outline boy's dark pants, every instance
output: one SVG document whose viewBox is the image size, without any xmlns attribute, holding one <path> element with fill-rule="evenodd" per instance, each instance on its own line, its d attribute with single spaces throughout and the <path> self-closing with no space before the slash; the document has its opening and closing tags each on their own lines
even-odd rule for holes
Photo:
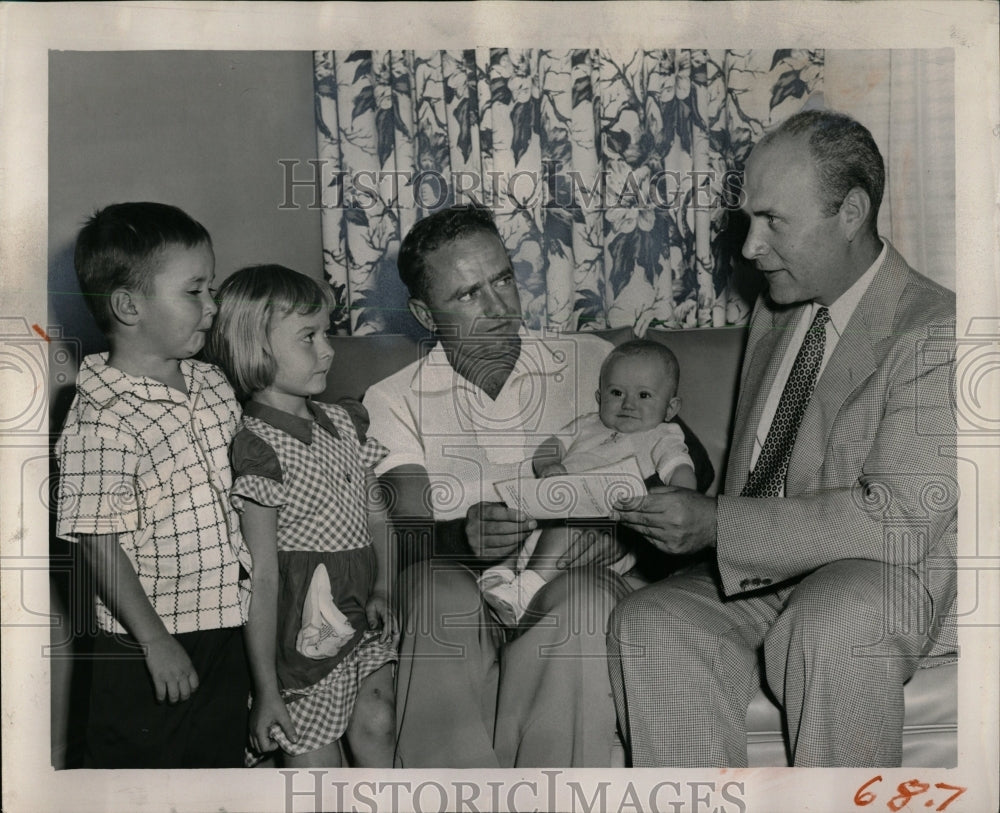
<svg viewBox="0 0 1000 813">
<path fill-rule="evenodd" d="M 242 767 L 248 724 L 249 673 L 244 650 L 242 627 L 175 634 L 191 659 L 198 676 L 199 687 L 187 701 L 156 703 L 153 686 L 141 649 L 131 636 L 99 633 L 95 643 L 86 753 L 83 766 L 87 768 L 223 768 Z"/>
</svg>

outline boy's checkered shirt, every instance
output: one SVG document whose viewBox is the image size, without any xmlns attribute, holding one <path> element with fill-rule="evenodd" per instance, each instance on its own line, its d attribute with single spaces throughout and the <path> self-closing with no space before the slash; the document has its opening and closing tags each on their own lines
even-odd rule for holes
<svg viewBox="0 0 1000 813">
<path fill-rule="evenodd" d="M 77 380 L 77 393 L 56 448 L 60 471 L 57 536 L 74 542 L 84 535 L 115 534 L 152 605 L 171 633 L 239 626 L 245 622 L 249 598 L 249 582 L 239 578 L 250 570 L 250 558 L 228 495 L 232 480 L 227 451 L 241 415 L 231 387 L 217 367 L 190 359 L 180 361 L 188 395 L 152 379 L 133 376 L 107 365 L 107 353 L 85 358 Z M 106 631 L 125 632 L 101 599 L 97 600 L 97 621 Z"/>
</svg>

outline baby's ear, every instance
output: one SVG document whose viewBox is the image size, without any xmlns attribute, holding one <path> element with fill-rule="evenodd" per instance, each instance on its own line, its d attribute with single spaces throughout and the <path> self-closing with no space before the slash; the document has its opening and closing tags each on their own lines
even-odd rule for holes
<svg viewBox="0 0 1000 813">
<path fill-rule="evenodd" d="M 109 299 L 111 310 L 116 320 L 123 324 L 131 326 L 137 324 L 139 317 L 139 309 L 137 305 L 134 293 L 128 289 L 124 288 L 118 288 L 112 292 Z"/>
<path fill-rule="evenodd" d="M 669 421 L 678 414 L 681 405 L 681 401 L 680 397 L 676 396 L 669 401 L 667 410 L 663 421 Z"/>
<path fill-rule="evenodd" d="M 601 403 L 601 392 L 600 388 L 599 388 L 595 390 L 595 399 L 598 405 L 599 407 Z"/>
</svg>

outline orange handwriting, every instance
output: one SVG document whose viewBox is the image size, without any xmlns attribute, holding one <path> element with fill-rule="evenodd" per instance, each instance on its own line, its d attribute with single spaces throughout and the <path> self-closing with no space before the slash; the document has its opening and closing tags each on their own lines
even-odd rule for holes
<svg viewBox="0 0 1000 813">
<path fill-rule="evenodd" d="M 915 779 L 911 779 L 897 785 L 896 789 L 897 793 L 886 802 L 886 807 L 895 813 L 905 808 L 914 797 L 926 793 L 932 788 L 939 790 L 952 792 L 942 801 L 938 802 L 938 795 L 930 796 L 921 805 L 928 809 L 932 808 L 938 813 L 947 809 L 952 802 L 965 792 L 966 788 L 939 782 L 932 786 L 928 783 Z M 882 775 L 877 775 L 858 788 L 854 797 L 855 806 L 868 806 L 877 800 L 877 793 L 870 788 L 883 781 Z"/>
</svg>

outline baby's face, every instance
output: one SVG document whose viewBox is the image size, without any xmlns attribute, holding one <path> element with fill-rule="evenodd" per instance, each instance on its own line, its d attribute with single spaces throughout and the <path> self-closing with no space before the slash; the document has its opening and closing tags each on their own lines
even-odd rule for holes
<svg viewBox="0 0 1000 813">
<path fill-rule="evenodd" d="M 653 428 L 676 413 L 679 402 L 675 396 L 673 381 L 662 361 L 656 357 L 639 355 L 615 358 L 606 366 L 600 388 L 596 393 L 599 406 L 599 417 L 604 426 L 622 433 L 633 433 Z"/>
</svg>

